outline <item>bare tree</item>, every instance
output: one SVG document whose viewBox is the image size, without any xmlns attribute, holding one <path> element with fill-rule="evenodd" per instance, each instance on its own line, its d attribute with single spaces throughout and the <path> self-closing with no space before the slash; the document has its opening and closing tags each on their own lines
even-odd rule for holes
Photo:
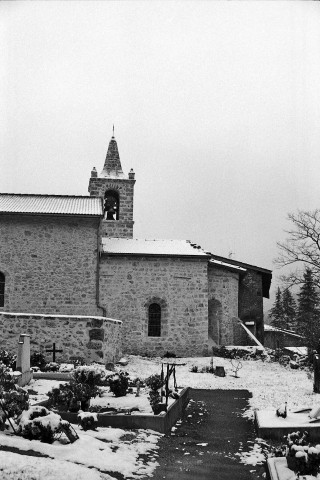
<svg viewBox="0 0 320 480">
<path fill-rule="evenodd" d="M 286 283 L 288 287 L 295 285 L 299 285 L 303 283 L 304 274 L 306 267 L 311 270 L 315 284 L 320 288 L 320 210 L 317 209 L 310 212 L 299 210 L 297 214 L 289 213 L 288 218 L 293 225 L 292 229 L 285 232 L 289 235 L 284 243 L 278 242 L 277 244 L 280 251 L 280 255 L 274 262 L 280 267 L 293 265 L 298 268 L 294 271 L 281 277 L 281 280 Z"/>
</svg>

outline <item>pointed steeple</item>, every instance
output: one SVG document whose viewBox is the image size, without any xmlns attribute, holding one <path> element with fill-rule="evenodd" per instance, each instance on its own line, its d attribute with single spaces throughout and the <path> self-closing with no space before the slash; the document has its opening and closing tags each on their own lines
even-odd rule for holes
<svg viewBox="0 0 320 480">
<path fill-rule="evenodd" d="M 123 173 L 119 155 L 117 143 L 114 136 L 114 126 L 113 129 L 113 134 L 111 139 L 109 143 L 108 149 L 104 165 L 101 175 L 105 177 L 124 177 L 124 173 Z"/>
</svg>

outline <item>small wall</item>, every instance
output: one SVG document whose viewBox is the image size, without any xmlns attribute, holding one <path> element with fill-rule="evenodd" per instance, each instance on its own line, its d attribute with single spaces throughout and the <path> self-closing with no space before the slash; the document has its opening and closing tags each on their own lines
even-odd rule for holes
<svg viewBox="0 0 320 480">
<path fill-rule="evenodd" d="M 129 429 L 149 429 L 166 434 L 181 416 L 189 401 L 189 386 L 188 388 L 183 389 L 179 397 L 175 402 L 171 404 L 166 413 L 162 413 L 158 415 L 129 415 L 121 414 L 117 415 L 113 414 L 98 414 L 98 426 L 103 427 L 107 427 Z M 77 413 L 65 412 L 59 412 L 60 416 L 71 423 L 78 423 Z"/>
<path fill-rule="evenodd" d="M 275 331 L 269 330 L 265 330 L 264 335 L 264 346 L 273 349 L 287 347 L 295 347 L 304 346 L 305 342 L 305 339 L 299 335 L 287 332 Z"/>
<path fill-rule="evenodd" d="M 57 353 L 55 358 L 59 361 L 68 362 L 70 358 L 75 356 L 82 357 L 89 363 L 93 361 L 108 362 L 115 362 L 122 356 L 121 339 L 121 333 L 122 321 L 102 317 L 55 315 L 46 315 L 0 312 L 0 330 L 2 334 L 0 340 L 0 348 L 13 352 L 17 351 L 20 333 L 30 334 L 31 354 L 40 351 L 46 356 L 47 361 L 52 361 L 52 353 L 46 352 L 46 349 L 51 349 L 54 342 L 57 349 L 61 349 L 62 353 Z"/>
</svg>

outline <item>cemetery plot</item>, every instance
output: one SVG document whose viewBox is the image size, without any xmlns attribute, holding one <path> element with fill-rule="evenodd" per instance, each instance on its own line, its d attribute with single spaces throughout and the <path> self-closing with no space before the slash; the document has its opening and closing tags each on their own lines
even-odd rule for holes
<svg viewBox="0 0 320 480">
<path fill-rule="evenodd" d="M 308 416 L 311 409 L 307 409 L 303 412 L 289 412 L 286 418 L 277 417 L 275 410 L 269 410 L 257 410 L 255 413 L 255 420 L 259 437 L 268 439 L 283 440 L 284 435 L 297 430 L 309 432 L 309 437 L 311 441 L 320 441 L 320 419 L 312 419 Z"/>
<path fill-rule="evenodd" d="M 131 414 L 135 415 L 140 413 L 154 415 L 148 398 L 149 389 L 145 387 L 141 388 L 139 396 L 136 396 L 137 391 L 136 387 L 132 388 L 132 391 L 126 395 L 121 397 L 115 397 L 113 393 L 109 391 L 109 387 L 101 387 L 101 395 L 91 399 L 90 404 L 91 407 L 98 406 L 102 408 L 109 407 L 114 410 L 119 409 L 121 413 L 125 413 L 125 410 L 131 410 Z M 62 384 L 68 383 L 64 381 L 40 379 L 34 379 L 28 386 L 28 390 L 32 392 L 29 396 L 31 404 L 38 404 L 48 400 L 48 392 Z M 174 399 L 169 397 L 168 402 L 169 407 L 174 401 Z M 180 393 L 183 389 L 179 389 Z"/>
</svg>

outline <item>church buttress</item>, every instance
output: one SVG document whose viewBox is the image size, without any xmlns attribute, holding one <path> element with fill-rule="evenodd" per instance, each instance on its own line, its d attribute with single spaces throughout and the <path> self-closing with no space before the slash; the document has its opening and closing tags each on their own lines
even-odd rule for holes
<svg viewBox="0 0 320 480">
<path fill-rule="evenodd" d="M 107 154 L 102 171 L 99 175 L 94 167 L 91 173 L 88 190 L 91 196 L 97 196 L 103 198 L 104 212 L 104 218 L 101 223 L 101 235 L 110 237 L 133 238 L 133 201 L 134 193 L 135 175 L 132 168 L 126 178 L 122 168 L 117 143 L 113 134 L 109 144 Z"/>
</svg>

